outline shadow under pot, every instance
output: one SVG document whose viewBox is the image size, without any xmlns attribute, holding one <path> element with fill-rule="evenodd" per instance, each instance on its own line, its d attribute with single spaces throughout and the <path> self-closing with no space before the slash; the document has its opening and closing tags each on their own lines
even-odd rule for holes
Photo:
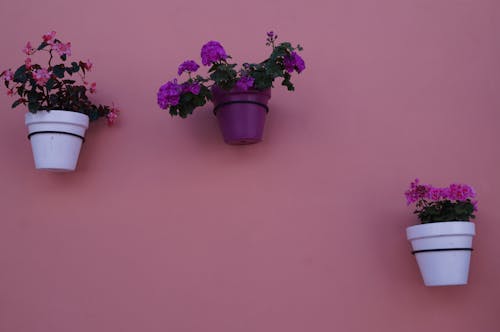
<svg viewBox="0 0 500 332">
<path fill-rule="evenodd" d="M 213 85 L 212 90 L 214 109 L 214 113 L 217 117 L 224 140 L 227 144 L 238 145 L 242 145 L 258 143 L 262 140 L 266 117 L 268 110 L 268 102 L 271 97 L 271 89 L 267 89 L 262 91 L 253 89 L 243 90 L 236 88 L 229 90 L 225 90 Z"/>
<path fill-rule="evenodd" d="M 425 286 L 438 286 L 465 285 L 468 281 L 469 268 L 472 249 L 472 240 L 475 233 L 475 227 L 474 223 L 467 221 L 451 221 L 447 222 L 437 222 L 415 225 L 407 228 L 407 237 L 410 242 L 420 270 Z"/>
<path fill-rule="evenodd" d="M 28 129 L 28 137 L 30 140 L 36 169 L 42 170 L 67 172 L 75 170 L 86 130 L 89 124 L 89 117 L 84 114 L 76 112 L 60 110 L 51 110 L 49 111 L 39 111 L 35 113 L 27 113 L 25 117 L 25 123 Z"/>
</svg>

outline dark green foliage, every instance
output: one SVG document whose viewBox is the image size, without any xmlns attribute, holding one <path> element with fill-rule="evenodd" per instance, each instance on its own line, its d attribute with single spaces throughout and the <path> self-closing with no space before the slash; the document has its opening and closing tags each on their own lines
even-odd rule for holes
<svg viewBox="0 0 500 332">
<path fill-rule="evenodd" d="M 196 95 L 190 92 L 183 93 L 180 98 L 179 104 L 175 106 L 171 106 L 169 113 L 173 116 L 177 115 L 181 117 L 181 118 L 185 118 L 192 113 L 195 108 L 205 105 L 207 101 L 211 98 L 211 90 L 203 85 L 200 85 L 200 91 L 198 95 Z"/>
<path fill-rule="evenodd" d="M 64 78 L 65 74 L 66 68 L 63 63 L 58 65 L 54 66 L 52 70 L 53 74 L 58 78 Z"/>
<path fill-rule="evenodd" d="M 235 70 L 236 64 L 218 63 L 213 65 L 209 71 L 210 75 L 210 79 L 212 79 L 216 85 L 226 90 L 233 88 L 236 82 L 237 75 L 237 71 Z"/>
<path fill-rule="evenodd" d="M 413 211 L 423 223 L 454 221 L 468 221 L 475 218 L 474 211 L 474 206 L 470 199 L 465 200 L 467 201 L 456 201 L 444 200 L 430 203 L 420 210 Z"/>
<path fill-rule="evenodd" d="M 262 91 L 273 87 L 274 80 L 278 78 L 283 78 L 282 85 L 286 87 L 290 91 L 294 91 L 294 86 L 291 81 L 291 74 L 285 70 L 284 58 L 292 53 L 295 49 L 290 43 L 285 42 L 273 47 L 272 52 L 268 59 L 258 64 L 253 64 L 245 63 L 239 77 L 235 69 L 236 65 L 225 62 L 220 62 L 213 65 L 209 71 L 210 77 L 214 82 L 214 84 L 225 90 L 229 90 L 233 88 L 241 75 L 246 75 L 254 79 L 253 88 Z M 303 49 L 298 45 L 297 50 Z"/>
</svg>

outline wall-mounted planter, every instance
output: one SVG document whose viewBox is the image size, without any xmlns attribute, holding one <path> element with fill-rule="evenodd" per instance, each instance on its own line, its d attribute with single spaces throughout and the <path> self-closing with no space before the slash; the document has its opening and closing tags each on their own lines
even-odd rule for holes
<svg viewBox="0 0 500 332">
<path fill-rule="evenodd" d="M 467 284 L 472 247 L 472 239 L 475 234 L 475 227 L 474 223 L 466 221 L 452 221 L 450 222 L 438 222 L 416 225 L 407 228 L 407 237 L 411 244 L 421 273 L 426 286 L 434 286 L 463 285 Z"/>
<path fill-rule="evenodd" d="M 214 86 L 212 89 L 214 109 L 224 140 L 228 144 L 241 145 L 257 143 L 262 140 L 266 117 L 268 110 L 267 104 L 271 96 L 271 89 L 260 91 L 252 89 L 247 90 L 243 90 L 235 88 L 229 91 L 224 90 Z"/>
<path fill-rule="evenodd" d="M 74 171 L 76 167 L 82 143 L 83 143 L 85 132 L 89 124 L 89 117 L 84 114 L 75 112 L 59 110 L 53 110 L 49 111 L 39 111 L 35 113 L 27 113 L 25 117 L 25 123 L 28 128 L 28 138 L 30 139 L 35 163 L 36 169 L 54 171 Z"/>
</svg>

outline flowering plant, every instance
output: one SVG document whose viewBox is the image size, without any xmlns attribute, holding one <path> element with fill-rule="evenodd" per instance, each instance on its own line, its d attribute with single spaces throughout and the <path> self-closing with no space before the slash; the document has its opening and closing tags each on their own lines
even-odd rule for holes
<svg viewBox="0 0 500 332">
<path fill-rule="evenodd" d="M 33 113 L 43 110 L 61 110 L 72 111 L 86 114 L 90 120 L 95 120 L 101 117 L 106 117 L 108 124 L 113 124 L 118 116 L 119 110 L 114 107 L 93 104 L 88 98 L 87 92 L 96 93 L 96 83 L 89 84 L 85 78 L 86 73 L 92 69 L 93 65 L 91 61 L 74 61 L 69 64 L 66 63 L 68 57 L 72 55 L 70 42 L 64 43 L 55 37 L 56 32 L 52 31 L 43 35 L 41 43 L 35 49 L 29 40 L 22 51 L 26 56 L 24 63 L 14 72 L 10 69 L 1 72 L 0 76 L 3 80 L 9 96 L 17 95 L 17 99 L 12 103 L 12 109 L 22 104 L 27 106 L 29 111 Z M 32 62 L 32 56 L 41 52 L 46 52 L 49 58 L 47 67 Z M 78 86 L 73 77 L 77 73 L 83 84 Z M 55 63 L 55 56 L 61 60 Z"/>
<path fill-rule="evenodd" d="M 300 74 L 305 68 L 305 62 L 296 51 L 302 51 L 302 47 L 298 45 L 294 48 L 290 42 L 276 43 L 277 35 L 272 31 L 267 33 L 267 39 L 266 46 L 273 48 L 270 56 L 265 60 L 259 63 L 245 63 L 239 68 L 234 64 L 229 62 L 230 57 L 218 41 L 210 41 L 201 48 L 201 58 L 203 66 L 210 66 L 207 78 L 200 75 L 193 75 L 200 67 L 195 61 L 191 60 L 184 61 L 178 68 L 178 76 L 187 73 L 188 79 L 180 84 L 176 79 L 167 82 L 159 88 L 157 99 L 158 105 L 163 109 L 168 109 L 172 116 L 178 115 L 185 119 L 196 108 L 204 105 L 212 98 L 211 87 L 215 85 L 222 89 L 229 91 L 234 88 L 244 91 L 250 89 L 265 90 L 273 87 L 274 80 L 279 77 L 283 78 L 281 84 L 291 91 L 295 90 L 291 80 L 291 73 L 295 71 Z"/>
<path fill-rule="evenodd" d="M 454 221 L 468 221 L 475 218 L 474 212 L 477 211 L 477 201 L 471 200 L 477 196 L 473 188 L 464 184 L 452 184 L 448 187 L 444 188 L 438 188 L 431 185 L 423 184 L 419 184 L 419 179 L 415 179 L 410 185 L 410 188 L 405 193 L 406 200 L 408 205 L 416 203 L 416 209 L 414 212 L 423 223 Z"/>
</svg>

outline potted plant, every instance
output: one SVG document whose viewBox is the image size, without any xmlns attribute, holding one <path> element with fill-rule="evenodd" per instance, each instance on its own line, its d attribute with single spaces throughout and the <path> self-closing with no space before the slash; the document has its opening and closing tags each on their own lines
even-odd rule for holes
<svg viewBox="0 0 500 332">
<path fill-rule="evenodd" d="M 1 72 L 0 76 L 3 80 L 9 96 L 15 97 L 12 108 L 22 105 L 26 106 L 28 111 L 25 116 L 25 124 L 27 125 L 36 167 L 37 169 L 57 171 L 71 171 L 75 170 L 80 150 L 89 122 L 102 117 L 106 118 L 109 125 L 114 124 L 119 112 L 114 106 L 96 105 L 89 100 L 87 93 L 93 94 L 96 90 L 96 83 L 87 83 L 85 74 L 93 68 L 92 62 L 74 61 L 69 63 L 68 59 L 71 55 L 71 42 L 64 43 L 55 37 L 56 32 L 52 31 L 43 35 L 40 44 L 35 49 L 29 41 L 22 50 L 26 57 L 24 63 L 14 71 L 10 69 Z M 46 67 L 32 61 L 34 57 L 40 58 L 44 55 L 48 58 Z M 82 83 L 77 84 L 77 79 Z"/>
<path fill-rule="evenodd" d="M 463 285 L 467 284 L 472 246 L 472 239 L 475 234 L 475 225 L 471 220 L 475 218 L 474 214 L 477 209 L 477 201 L 473 200 L 476 194 L 473 188 L 464 184 L 452 184 L 445 188 L 439 188 L 424 184 L 420 184 L 416 178 L 405 193 L 408 206 L 415 203 L 416 207 L 414 212 L 423 224 L 407 227 L 407 237 L 410 242 L 424 281 L 425 286 Z"/>
<path fill-rule="evenodd" d="M 282 78 L 281 84 L 291 91 L 295 90 L 290 77 L 293 72 L 301 73 L 305 68 L 304 60 L 296 52 L 303 50 L 299 44 L 294 48 L 290 42 L 276 43 L 277 35 L 272 31 L 267 33 L 267 41 L 266 45 L 272 48 L 270 56 L 265 60 L 259 63 L 244 63 L 239 69 L 236 64 L 230 62 L 230 57 L 218 41 L 210 41 L 201 48 L 201 58 L 203 66 L 209 66 L 208 76 L 194 75 L 200 66 L 193 60 L 184 61 L 179 67 L 177 72 L 180 77 L 187 72 L 187 79 L 180 83 L 175 79 L 167 82 L 160 87 L 157 96 L 157 102 L 161 109 L 169 110 L 170 115 L 185 118 L 195 109 L 204 105 L 210 100 L 214 105 L 214 113 L 218 120 L 225 142 L 229 144 L 247 144 L 256 143 L 262 140 L 263 130 L 268 109 L 267 105 L 275 79 Z"/>
</svg>

